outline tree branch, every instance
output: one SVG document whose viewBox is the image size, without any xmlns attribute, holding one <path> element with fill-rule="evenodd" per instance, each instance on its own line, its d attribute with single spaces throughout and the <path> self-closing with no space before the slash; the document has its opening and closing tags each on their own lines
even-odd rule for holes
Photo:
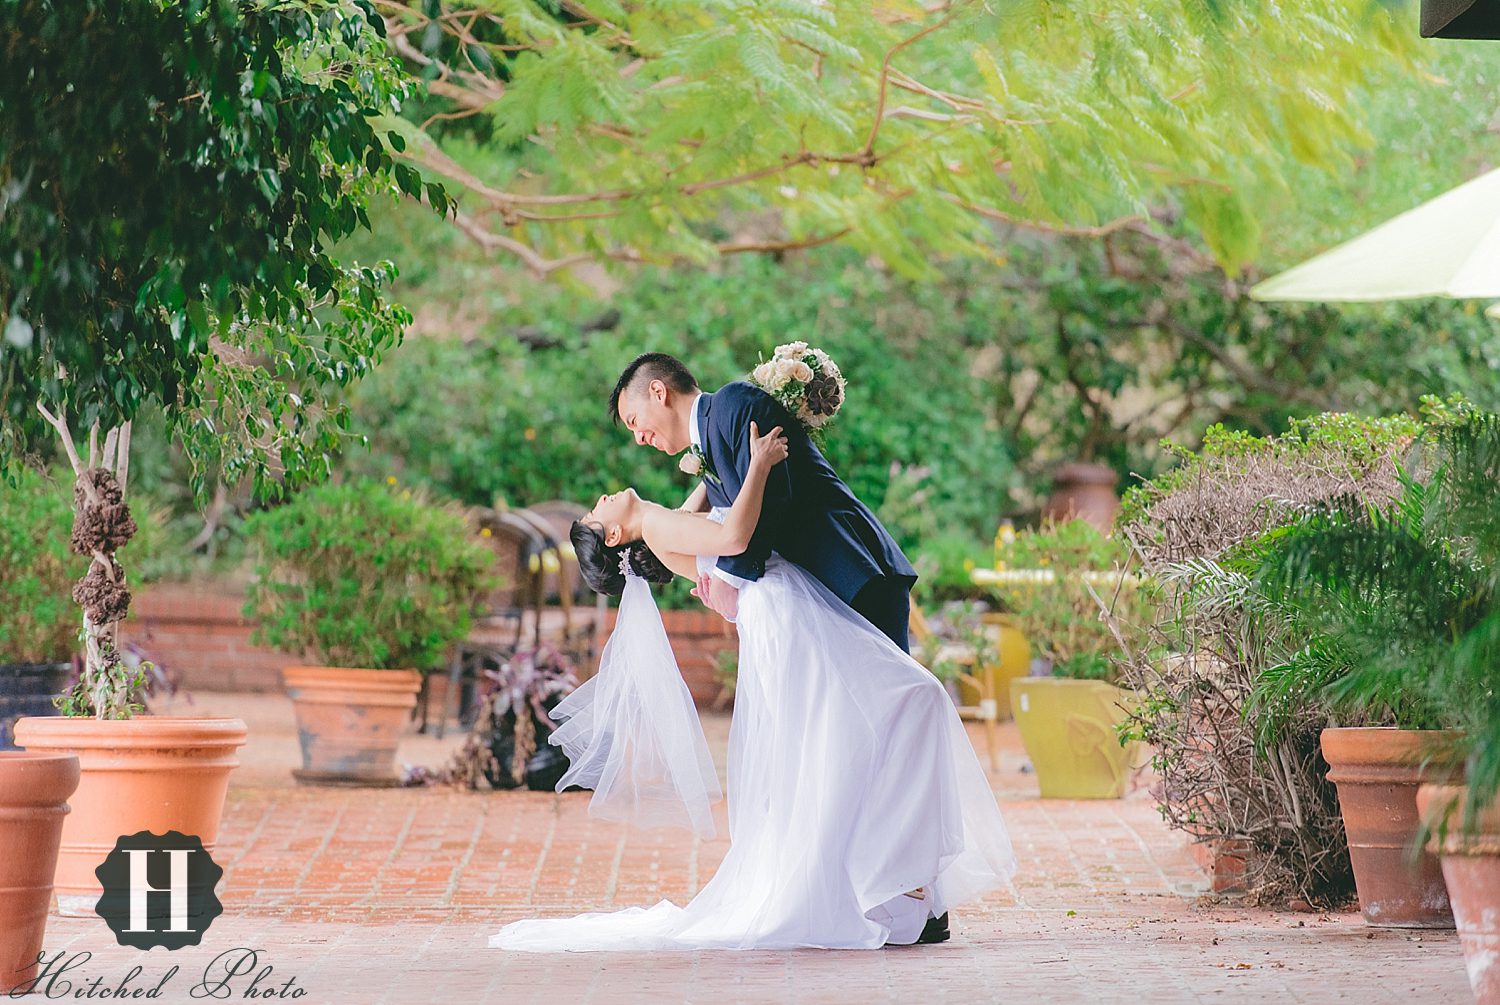
<svg viewBox="0 0 1500 1005">
<path fill-rule="evenodd" d="M 1028 220 L 991 207 L 971 203 L 950 193 L 940 193 L 944 199 L 964 209 L 986 218 L 1029 229 L 1062 235 L 1098 238 L 1135 225 L 1149 223 L 1147 218 L 1138 214 L 1122 217 L 1097 226 L 1085 227 L 1051 223 L 1038 220 Z"/>
<path fill-rule="evenodd" d="M 50 412 L 42 402 L 38 401 L 36 406 L 43 418 L 59 433 L 76 477 L 81 477 L 85 469 L 76 448 L 65 418 Z M 83 482 L 86 492 L 92 501 L 97 502 L 92 486 L 85 478 Z"/>
<path fill-rule="evenodd" d="M 123 423 L 118 429 L 119 435 L 117 446 L 117 454 L 115 460 L 115 470 L 116 480 L 122 495 L 126 491 L 132 427 L 134 420 Z"/>
<path fill-rule="evenodd" d="M 877 103 L 873 121 L 862 151 L 867 157 L 873 155 L 873 148 L 883 121 L 891 75 L 891 62 L 897 53 L 945 26 L 955 17 L 956 11 L 950 9 L 942 18 L 898 43 L 885 53 L 880 76 Z"/>
</svg>

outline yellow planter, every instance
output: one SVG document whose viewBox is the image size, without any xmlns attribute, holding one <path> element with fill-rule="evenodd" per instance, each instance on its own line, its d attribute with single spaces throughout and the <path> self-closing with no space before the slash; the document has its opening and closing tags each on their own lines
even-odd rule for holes
<svg viewBox="0 0 1500 1005">
<path fill-rule="evenodd" d="M 975 669 L 974 676 L 983 678 L 987 676 L 989 692 L 996 699 L 999 719 L 1004 720 L 1012 717 L 1011 680 L 1028 675 L 1031 661 L 1031 647 L 1025 636 L 1008 618 L 1001 616 L 997 622 L 999 633 L 997 642 L 999 659 L 997 663 L 988 663 Z M 982 698 L 979 687 L 967 679 L 961 677 L 958 681 L 961 705 L 979 706 Z"/>
<path fill-rule="evenodd" d="M 1012 705 L 1023 743 L 1037 774 L 1043 798 L 1099 799 L 1123 797 L 1130 772 L 1140 750 L 1137 743 L 1120 746 L 1115 726 L 1126 718 L 1126 710 L 1136 699 L 1133 693 L 1104 682 L 1050 677 L 1025 677 L 1011 681 Z"/>
</svg>

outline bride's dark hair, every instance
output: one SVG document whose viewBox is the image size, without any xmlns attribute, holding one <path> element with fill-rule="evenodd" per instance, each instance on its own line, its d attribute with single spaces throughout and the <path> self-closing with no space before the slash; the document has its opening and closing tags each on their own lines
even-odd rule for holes
<svg viewBox="0 0 1500 1005">
<path fill-rule="evenodd" d="M 632 572 L 652 583 L 669 583 L 674 575 L 641 540 L 614 547 L 605 544 L 603 531 L 600 527 L 576 520 L 570 530 L 570 536 L 583 578 L 595 592 L 608 595 L 622 595 L 625 584 L 625 576 L 621 568 L 621 555 L 628 555 Z"/>
</svg>

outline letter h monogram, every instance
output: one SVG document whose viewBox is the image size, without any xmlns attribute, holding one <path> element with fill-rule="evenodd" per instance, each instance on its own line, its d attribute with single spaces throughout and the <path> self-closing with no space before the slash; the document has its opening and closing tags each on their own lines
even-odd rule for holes
<svg viewBox="0 0 1500 1005">
<path fill-rule="evenodd" d="M 130 891 L 130 924 L 126 932 L 149 932 L 156 931 L 148 926 L 147 911 L 149 893 L 170 893 L 171 926 L 165 931 L 176 932 L 192 932 L 188 925 L 188 857 L 194 849 L 160 849 L 155 853 L 168 855 L 170 859 L 170 881 L 167 888 L 160 889 L 150 886 L 148 876 L 148 857 L 153 853 L 153 849 L 125 849 L 129 857 Z"/>
</svg>

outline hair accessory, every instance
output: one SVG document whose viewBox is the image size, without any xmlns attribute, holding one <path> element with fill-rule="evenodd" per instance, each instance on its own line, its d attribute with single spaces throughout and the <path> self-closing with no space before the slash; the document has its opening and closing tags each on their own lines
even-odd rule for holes
<svg viewBox="0 0 1500 1005">
<path fill-rule="evenodd" d="M 627 579 L 635 575 L 630 566 L 630 552 L 629 548 L 624 548 L 620 554 L 620 568 L 621 572 Z"/>
</svg>

